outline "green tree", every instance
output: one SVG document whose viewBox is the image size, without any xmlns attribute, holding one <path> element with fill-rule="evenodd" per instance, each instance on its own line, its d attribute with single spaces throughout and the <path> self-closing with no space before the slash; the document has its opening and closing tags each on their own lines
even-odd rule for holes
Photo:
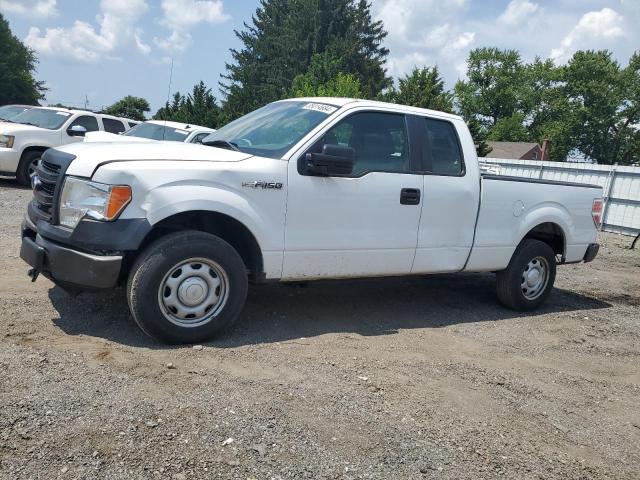
<svg viewBox="0 0 640 480">
<path fill-rule="evenodd" d="M 329 53 L 329 51 L 322 54 L 316 54 L 312 57 L 310 66 L 305 74 L 301 74 L 295 77 L 292 83 L 291 95 L 295 97 L 316 96 L 329 97 L 327 96 L 357 98 L 363 98 L 363 95 L 360 82 L 354 75 L 343 72 L 343 62 Z"/>
<path fill-rule="evenodd" d="M 111 105 L 104 110 L 106 114 L 117 116 L 139 121 L 145 121 L 145 113 L 150 111 L 150 105 L 146 99 L 129 95 Z"/>
<path fill-rule="evenodd" d="M 171 103 L 166 103 L 164 107 L 160 108 L 154 116 L 154 119 L 174 121 L 182 123 L 198 125 L 213 128 L 217 128 L 222 124 L 221 113 L 221 109 L 211 91 L 201 80 L 198 84 L 194 85 L 192 92 L 185 96 L 178 92 L 174 93 Z"/>
<path fill-rule="evenodd" d="M 250 24 L 244 24 L 244 30 L 235 32 L 243 46 L 241 50 L 231 50 L 233 62 L 226 65 L 227 71 L 221 84 L 226 96 L 224 108 L 226 118 L 230 120 L 272 101 L 278 100 L 291 93 L 293 80 L 298 76 L 306 74 L 315 54 L 327 54 L 326 62 L 339 59 L 341 73 L 353 75 L 360 83 L 362 92 L 366 97 L 373 98 L 390 83 L 383 66 L 389 51 L 380 44 L 386 35 L 381 22 L 372 20 L 370 3 L 366 0 L 261 0 Z"/>
<path fill-rule="evenodd" d="M 305 75 L 300 75 L 294 79 L 292 93 L 293 97 L 333 97 L 362 98 L 361 86 L 359 80 L 350 74 L 338 73 L 335 78 L 322 83 L 313 82 L 315 80 Z"/>
<path fill-rule="evenodd" d="M 525 67 L 518 52 L 514 50 L 502 50 L 495 48 L 480 48 L 471 51 L 467 62 L 467 81 L 458 81 L 455 87 L 456 98 L 458 109 L 465 119 L 476 118 L 485 128 L 489 129 L 501 119 L 512 117 L 518 112 L 522 113 L 526 103 L 524 98 L 526 90 L 525 79 Z"/>
<path fill-rule="evenodd" d="M 447 112 L 453 112 L 453 94 L 445 89 L 444 82 L 436 65 L 432 68 L 425 67 L 421 68 L 416 68 L 409 74 L 403 78 L 399 79 L 399 86 L 397 90 L 393 87 L 379 97 L 385 100 L 404 105 Z"/>
<path fill-rule="evenodd" d="M 564 69 L 565 92 L 572 112 L 571 123 L 569 129 L 574 147 L 588 158 L 604 164 L 622 163 L 633 156 L 633 138 L 638 132 L 633 126 L 640 121 L 640 116 L 637 93 L 640 78 L 637 52 L 631 59 L 629 66 L 624 69 L 613 59 L 610 51 L 577 51 Z"/>
<path fill-rule="evenodd" d="M 0 105 L 12 103 L 38 104 L 39 100 L 44 99 L 44 94 L 47 90 L 42 81 L 35 80 L 34 76 L 37 59 L 33 51 L 25 46 L 19 39 L 12 34 L 8 23 L 0 13 L 0 16 L 0 65 Z"/>
<path fill-rule="evenodd" d="M 480 157 L 486 157 L 493 149 L 488 145 L 487 140 L 487 134 L 486 130 L 477 119 L 472 118 L 466 122 L 475 145 L 477 154 Z"/>
</svg>

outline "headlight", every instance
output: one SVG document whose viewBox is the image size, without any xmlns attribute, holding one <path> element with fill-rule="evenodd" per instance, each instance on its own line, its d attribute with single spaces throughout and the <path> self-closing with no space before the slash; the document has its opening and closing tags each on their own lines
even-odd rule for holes
<svg viewBox="0 0 640 480">
<path fill-rule="evenodd" d="M 124 185 L 111 185 L 94 182 L 74 177 L 66 177 L 60 199 L 59 214 L 60 224 L 73 229 L 82 218 L 86 216 L 97 220 L 112 221 L 122 212 L 131 199 L 131 187 Z"/>
<path fill-rule="evenodd" d="M 14 144 L 15 137 L 12 135 L 0 135 L 0 147 L 3 148 L 12 148 Z"/>
</svg>

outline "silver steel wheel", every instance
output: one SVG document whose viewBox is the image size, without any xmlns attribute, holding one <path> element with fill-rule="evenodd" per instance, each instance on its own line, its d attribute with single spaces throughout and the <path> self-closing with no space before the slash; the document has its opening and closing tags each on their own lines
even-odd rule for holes
<svg viewBox="0 0 640 480">
<path fill-rule="evenodd" d="M 549 264 L 546 258 L 539 256 L 532 259 L 526 266 L 521 277 L 521 287 L 524 297 L 528 300 L 535 300 L 543 293 L 546 288 L 549 281 L 549 277 L 550 269 Z"/>
<path fill-rule="evenodd" d="M 229 293 L 229 281 L 226 273 L 222 267 L 212 260 L 201 258 L 193 258 L 184 261 L 171 268 L 160 284 L 158 295 L 158 300 L 161 310 L 169 321 L 178 326 L 191 328 L 201 326 L 209 322 L 217 316 L 225 306 Z"/>
<path fill-rule="evenodd" d="M 28 175 L 31 179 L 36 172 L 36 170 L 42 158 L 38 157 L 33 159 L 30 163 L 28 167 Z"/>
</svg>

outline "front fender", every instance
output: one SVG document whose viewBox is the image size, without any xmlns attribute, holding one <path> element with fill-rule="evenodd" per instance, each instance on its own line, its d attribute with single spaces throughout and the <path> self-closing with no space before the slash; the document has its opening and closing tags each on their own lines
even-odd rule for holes
<svg viewBox="0 0 640 480">
<path fill-rule="evenodd" d="M 147 219 L 152 226 L 169 217 L 184 212 L 203 210 L 228 215 L 241 223 L 249 229 L 256 239 L 262 251 L 283 250 L 284 214 L 279 214 L 255 201 L 238 191 L 231 190 L 220 184 L 214 185 L 166 185 L 155 189 L 149 192 L 140 207 L 144 211 Z"/>
</svg>

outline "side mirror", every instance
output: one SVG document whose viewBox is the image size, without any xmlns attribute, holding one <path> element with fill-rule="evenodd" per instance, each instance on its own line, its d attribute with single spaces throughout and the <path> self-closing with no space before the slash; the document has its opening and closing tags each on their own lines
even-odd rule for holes
<svg viewBox="0 0 640 480">
<path fill-rule="evenodd" d="M 355 150 L 350 147 L 338 145 L 325 144 L 322 149 L 322 153 L 308 153 L 305 157 L 305 173 L 309 175 L 321 176 L 348 175 L 352 173 L 355 162 Z"/>
<path fill-rule="evenodd" d="M 74 125 L 67 129 L 67 135 L 76 137 L 74 136 L 84 137 L 87 132 L 86 128 L 80 125 Z"/>
</svg>

